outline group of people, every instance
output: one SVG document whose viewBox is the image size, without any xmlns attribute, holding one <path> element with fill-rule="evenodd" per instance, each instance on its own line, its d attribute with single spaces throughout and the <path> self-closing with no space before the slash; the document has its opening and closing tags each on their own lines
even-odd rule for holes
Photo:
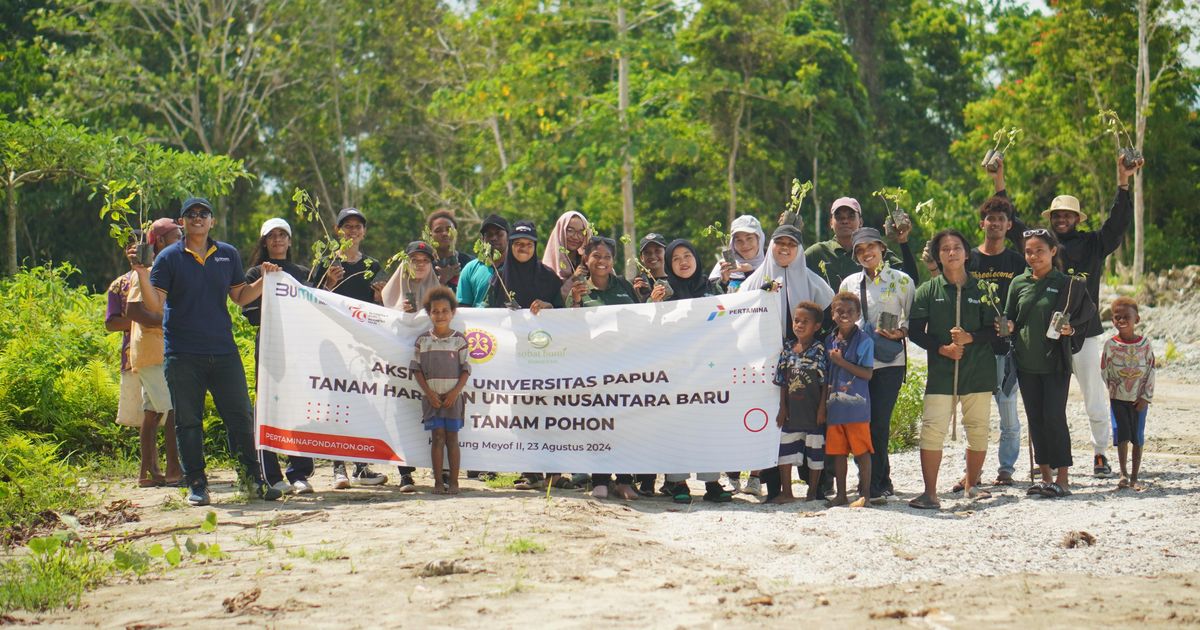
<svg viewBox="0 0 1200 630">
<path fill-rule="evenodd" d="M 277 217 L 264 222 L 250 268 L 244 272 L 236 248 L 211 239 L 212 206 L 200 197 L 183 202 L 180 220 L 160 219 L 150 226 L 146 239 L 157 252 L 153 267 L 144 266 L 130 245 L 131 271 L 112 282 L 107 327 L 124 332 L 120 421 L 141 426 L 141 486 L 182 485 L 193 505 L 208 504 L 202 426 L 205 392 L 211 392 L 246 490 L 264 499 L 312 491 L 313 460 L 291 456 L 284 472 L 275 453 L 254 451 L 253 414 L 225 300 L 228 295 L 257 326 L 263 276 L 281 271 L 308 285 L 409 313 L 425 310 L 432 328 L 417 338 L 412 368 L 422 392 L 422 423 L 431 434 L 434 493 L 459 492 L 458 431 L 463 427 L 463 392 L 470 371 L 466 338 L 451 326 L 457 308 L 549 309 L 684 300 L 740 291 L 778 291 L 783 335 L 774 381 L 780 392 L 777 422 L 781 429 L 778 466 L 749 473 L 743 486 L 743 471 L 696 473 L 707 501 L 726 502 L 739 490 L 778 504 L 793 501 L 792 469 L 808 484 L 805 499 L 859 507 L 884 502 L 896 493 L 888 457 L 891 417 L 907 372 L 910 342 L 927 350 L 928 370 L 919 442 L 924 489 L 908 504 L 919 509 L 939 508 L 938 474 L 947 433 L 964 430 L 967 443 L 965 472 L 951 490 L 972 498 L 989 497 L 982 476 L 989 440 L 991 401 L 999 408 L 998 472 L 991 485 L 1012 485 L 1020 449 L 1017 391 L 1024 404 L 1034 461 L 1042 476 L 1026 493 L 1054 498 L 1070 495 L 1071 444 L 1065 408 L 1072 373 L 1083 391 L 1091 427 L 1095 476 L 1111 475 L 1107 446 L 1118 446 L 1121 487 L 1137 487 L 1146 414 L 1153 392 L 1154 358 L 1148 340 L 1137 334 L 1137 302 L 1120 298 L 1111 305 L 1115 336 L 1103 340 L 1097 289 L 1105 260 L 1123 240 L 1132 216 L 1128 180 L 1142 167 L 1118 162 L 1118 190 L 1108 217 L 1097 232 L 1077 229 L 1086 218 L 1076 197 L 1060 195 L 1042 215 L 1049 227 L 1027 229 L 1007 196 L 1003 164 L 990 173 L 995 193 L 978 208 L 984 241 L 974 248 L 965 234 L 949 228 L 933 235 L 921 255 L 933 277 L 920 285 L 916 259 L 908 243 L 911 224 L 902 217 L 887 224 L 899 256 L 876 229 L 864 226 L 859 201 L 843 196 L 830 207 L 831 239 L 803 248 L 802 232 L 783 214 L 768 238 L 759 220 L 747 214 L 732 222 L 727 249 L 707 274 L 693 243 L 651 232 L 638 242 L 638 273 L 631 282 L 615 272 L 616 241 L 594 233 L 585 215 L 570 211 L 558 218 L 538 259 L 539 232 L 533 222 L 488 215 L 480 226 L 483 255 L 469 256 L 457 251 L 458 219 L 446 210 L 427 217 L 427 238 L 409 243 L 394 274 L 385 278 L 383 265 L 361 249 L 369 222 L 360 209 L 346 208 L 337 215 L 336 228 L 347 244 L 334 258 L 310 271 L 292 260 L 290 224 Z M 578 474 L 520 473 L 515 488 L 591 486 L 593 496 L 629 499 L 660 493 L 690 503 L 689 474 L 667 474 L 657 489 L 655 476 L 609 472 Z M 387 483 L 387 476 L 363 463 L 334 462 L 334 488 Z M 159 471 L 156 426 L 166 426 L 167 471 Z M 400 491 L 415 492 L 412 467 L 399 467 Z M 857 498 L 846 491 L 850 457 L 858 467 Z M 468 470 L 468 478 L 494 474 Z M 1125 464 L 1132 444 L 1132 469 Z"/>
</svg>

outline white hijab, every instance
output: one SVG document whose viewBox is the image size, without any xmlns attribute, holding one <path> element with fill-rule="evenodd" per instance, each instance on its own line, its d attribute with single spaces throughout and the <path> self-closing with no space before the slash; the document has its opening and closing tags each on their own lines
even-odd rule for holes
<svg viewBox="0 0 1200 630">
<path fill-rule="evenodd" d="M 782 324 L 786 327 L 788 317 L 787 308 L 793 308 L 802 301 L 812 301 L 823 309 L 828 308 L 835 292 L 821 276 L 807 268 L 802 246 L 797 243 L 797 255 L 793 262 L 787 267 L 780 266 L 775 260 L 774 251 L 776 239 L 772 239 L 765 261 L 740 287 L 739 291 L 759 290 L 767 281 L 774 281 L 782 284 L 786 299 L 780 312 Z M 790 331 L 784 330 L 785 336 Z"/>
<path fill-rule="evenodd" d="M 731 226 L 730 238 L 727 245 L 734 253 L 735 263 L 739 266 L 744 263 L 749 264 L 752 269 L 751 273 L 759 268 L 765 260 L 763 249 L 765 241 L 765 235 L 758 219 L 750 215 L 741 215 L 734 220 Z M 749 259 L 743 259 L 734 247 L 732 238 L 739 232 L 756 234 L 758 246 L 756 255 Z M 721 279 L 721 265 L 719 261 L 713 268 L 708 278 L 715 281 Z M 734 271 L 730 276 L 730 280 L 741 280 L 745 277 L 745 273 Z"/>
</svg>

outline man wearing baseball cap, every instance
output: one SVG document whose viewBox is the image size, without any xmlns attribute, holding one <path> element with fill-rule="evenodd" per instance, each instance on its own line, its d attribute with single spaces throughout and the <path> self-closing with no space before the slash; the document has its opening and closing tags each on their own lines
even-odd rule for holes
<svg viewBox="0 0 1200 630">
<path fill-rule="evenodd" d="M 481 240 L 491 248 L 497 260 L 491 262 L 478 259 L 472 260 L 464 265 L 459 275 L 456 296 L 460 306 L 473 307 L 482 307 L 494 274 L 495 265 L 500 263 L 508 247 L 509 222 L 497 214 L 491 214 L 483 220 L 480 230 Z"/>
<path fill-rule="evenodd" d="M 210 501 L 203 448 L 204 439 L 202 422 L 206 393 L 210 393 L 227 430 L 230 449 L 238 459 L 239 477 L 244 489 L 265 500 L 277 500 L 282 494 L 264 482 L 253 438 L 253 417 L 243 365 L 232 334 L 232 322 L 226 306 L 226 295 L 242 307 L 261 296 L 262 280 L 246 283 L 238 250 L 226 243 L 213 240 L 209 235 L 214 223 L 212 205 L 204 198 L 190 198 L 183 203 L 180 211 L 186 237 L 160 252 L 148 277 L 156 291 L 144 291 L 146 306 L 152 311 L 162 310 L 165 351 L 164 368 L 175 408 L 178 446 L 188 490 L 187 500 L 193 506 L 207 505 Z M 279 272 L 279 266 L 263 262 L 263 273 Z"/>
<path fill-rule="evenodd" d="M 830 209 L 829 227 L 833 235 L 831 239 L 813 244 L 804 251 L 807 267 L 825 278 L 831 287 L 839 287 L 845 278 L 860 271 L 861 267 L 855 260 L 852 254 L 854 232 L 863 226 L 863 219 L 861 207 L 858 201 L 851 197 L 842 197 L 834 201 Z M 903 261 L 889 250 L 885 255 L 885 261 L 893 268 L 898 268 L 914 279 L 918 278 L 916 263 L 907 241 L 912 226 L 899 226 L 904 228 L 897 233 L 897 239 L 903 255 Z"/>
<path fill-rule="evenodd" d="M 1119 155 L 1117 159 L 1118 189 L 1108 217 L 1098 231 L 1080 231 L 1077 226 L 1087 219 L 1076 196 L 1064 195 L 1056 196 L 1048 209 L 1042 212 L 1042 217 L 1049 222 L 1060 242 L 1059 255 L 1065 272 L 1072 275 L 1084 274 L 1089 296 L 1096 307 L 1096 314 L 1083 330 L 1085 339 L 1082 350 L 1073 355 L 1072 372 L 1083 394 L 1091 426 L 1094 454 L 1094 476 L 1107 478 L 1112 472 L 1105 453 L 1111 441 L 1111 421 L 1107 388 L 1100 371 L 1100 356 L 1103 344 L 1099 304 L 1100 283 L 1106 258 L 1117 249 L 1124 240 L 1133 216 L 1133 207 L 1129 189 L 1129 180 L 1145 163 L 1140 159 L 1132 166 L 1127 166 Z"/>
</svg>

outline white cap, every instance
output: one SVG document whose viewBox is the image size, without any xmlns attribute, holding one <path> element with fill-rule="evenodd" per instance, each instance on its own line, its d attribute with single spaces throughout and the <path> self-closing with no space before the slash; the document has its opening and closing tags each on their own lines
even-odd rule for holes
<svg viewBox="0 0 1200 630">
<path fill-rule="evenodd" d="M 276 228 L 283 229 L 288 234 L 289 238 L 292 234 L 290 226 L 283 218 L 271 218 L 264 222 L 260 231 L 260 237 L 264 237 Z"/>
</svg>

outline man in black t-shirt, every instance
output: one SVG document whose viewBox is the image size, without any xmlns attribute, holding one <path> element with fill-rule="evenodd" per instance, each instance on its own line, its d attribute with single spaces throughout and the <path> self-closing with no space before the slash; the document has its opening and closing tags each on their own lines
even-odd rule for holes
<svg viewBox="0 0 1200 630">
<path fill-rule="evenodd" d="M 367 224 L 365 216 L 356 208 L 345 208 L 340 211 L 337 218 L 337 227 L 340 237 L 351 240 L 351 245 L 339 255 L 339 260 L 330 266 L 318 265 L 313 272 L 313 283 L 328 291 L 365 302 L 381 304 L 381 292 L 386 282 L 381 264 L 361 251 L 361 243 L 365 237 Z M 360 485 L 378 485 L 386 483 L 387 475 L 369 470 L 367 463 L 356 463 L 353 482 Z M 351 479 L 347 476 L 344 462 L 334 461 L 334 488 L 343 489 L 350 487 Z"/>
<path fill-rule="evenodd" d="M 979 210 L 981 228 L 984 234 L 984 241 L 972 252 L 968 267 L 973 277 L 996 285 L 995 296 L 999 301 L 996 306 L 1002 314 L 1009 287 L 1014 277 L 1024 272 L 1026 265 L 1023 255 L 1005 246 L 1006 237 L 1012 237 L 1015 211 L 1005 191 L 1002 160 L 996 172 L 990 172 L 996 193 L 982 204 Z M 998 452 L 999 468 L 995 483 L 999 485 L 1011 485 L 1016 461 L 1020 453 L 1020 423 L 1018 415 L 1015 365 L 1011 365 L 1010 346 L 1007 337 L 1000 337 L 992 346 L 996 356 L 997 388 L 993 396 L 998 408 L 1000 419 L 1000 435 Z M 1014 239 L 1014 247 L 1021 247 L 1019 232 Z"/>
</svg>

